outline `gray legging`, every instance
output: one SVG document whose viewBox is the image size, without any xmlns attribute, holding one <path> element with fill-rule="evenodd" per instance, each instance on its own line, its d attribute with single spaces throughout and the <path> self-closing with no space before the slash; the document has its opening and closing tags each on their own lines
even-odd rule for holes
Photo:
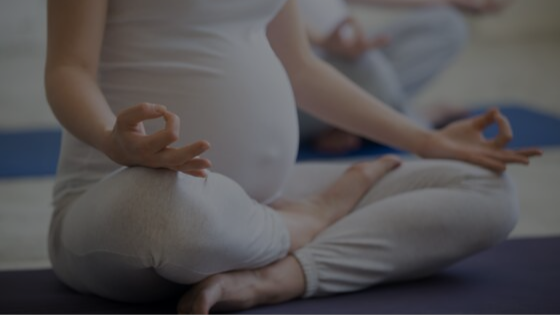
<svg viewBox="0 0 560 315">
<path fill-rule="evenodd" d="M 52 220 L 49 244 L 51 261 L 59 278 L 76 290 L 120 301 L 143 302 L 162 299 L 210 275 L 233 270 L 262 267 L 284 257 L 289 247 L 289 235 L 281 219 L 274 210 L 251 199 L 236 183 L 221 175 L 212 173 L 207 181 L 168 171 L 139 168 L 124 168 L 109 176 L 82 194 L 69 198 L 57 208 Z M 306 276 L 306 297 L 326 295 L 354 291 L 380 283 L 424 277 L 504 240 L 516 223 L 518 213 L 513 190 L 507 179 L 477 167 L 453 161 L 418 161 L 407 163 L 384 178 L 370 190 L 353 212 L 323 232 L 313 242 L 294 253 Z M 342 174 L 347 165 L 340 164 L 302 164 L 296 166 L 286 187 L 284 197 L 301 198 L 322 190 Z"/>
<path fill-rule="evenodd" d="M 466 42 L 468 37 L 467 27 L 462 15 L 454 9 L 446 6 L 438 6 L 416 10 L 379 33 L 388 34 L 392 40 L 390 45 L 385 48 L 368 52 L 356 61 L 351 61 L 330 55 L 317 49 L 318 55 L 361 87 L 387 104 L 417 120 L 419 119 L 409 108 L 410 99 L 444 69 L 459 52 Z M 299 114 L 301 139 L 307 140 L 328 129 L 328 125 L 300 111 Z"/>
</svg>

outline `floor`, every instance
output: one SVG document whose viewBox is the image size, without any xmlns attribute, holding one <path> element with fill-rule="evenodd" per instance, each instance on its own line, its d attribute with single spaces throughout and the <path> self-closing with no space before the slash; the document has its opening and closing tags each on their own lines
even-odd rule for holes
<svg viewBox="0 0 560 315">
<path fill-rule="evenodd" d="M 452 102 L 467 106 L 510 101 L 524 103 L 560 116 L 560 18 L 560 0 L 541 0 L 537 1 L 519 0 L 506 14 L 494 17 L 471 19 L 472 43 L 452 67 L 436 80 L 433 86 L 420 95 L 417 101 L 419 107 L 425 107 L 438 102 Z M 56 121 L 48 108 L 42 86 L 42 75 L 45 52 L 45 0 L 5 0 L 0 3 L 0 120 L 0 130 L 5 130 L 58 127 Z M 12 180 L 0 180 L 0 270 L 48 267 L 46 238 L 50 213 L 50 195 L 53 184 L 53 177 Z M 513 166 L 510 173 L 517 185 L 522 209 L 522 219 L 511 237 L 533 237 L 553 235 L 560 235 L 560 194 L 560 148 L 547 149 L 544 157 L 535 161 L 530 168 Z M 384 22 L 396 14 L 379 11 L 375 13 L 358 6 L 354 11 L 360 20 L 370 24 Z"/>
</svg>

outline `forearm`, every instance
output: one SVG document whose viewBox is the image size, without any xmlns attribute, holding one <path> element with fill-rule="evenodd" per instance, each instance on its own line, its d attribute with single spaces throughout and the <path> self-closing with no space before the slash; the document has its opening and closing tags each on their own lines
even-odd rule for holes
<svg viewBox="0 0 560 315">
<path fill-rule="evenodd" d="M 93 76 L 88 73 L 75 66 L 56 66 L 54 67 L 47 67 L 45 78 L 47 97 L 52 110 L 59 121 L 63 126 L 75 136 L 86 143 L 102 151 L 104 150 L 104 142 L 115 124 L 115 116 L 109 107 Z"/>
<path fill-rule="evenodd" d="M 300 70 L 293 75 L 292 80 L 297 102 L 301 109 L 335 126 L 371 140 L 412 152 L 417 153 L 425 140 L 429 137 L 431 131 L 424 129 L 362 90 L 331 67 L 316 58 L 310 58 Z"/>
</svg>

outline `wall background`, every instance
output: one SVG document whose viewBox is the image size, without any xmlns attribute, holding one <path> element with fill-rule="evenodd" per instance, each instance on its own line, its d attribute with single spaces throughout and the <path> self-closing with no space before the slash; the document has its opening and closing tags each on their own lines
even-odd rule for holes
<svg viewBox="0 0 560 315">
<path fill-rule="evenodd" d="M 517 0 L 516 4 L 503 14 L 493 17 L 471 18 L 472 42 L 451 68 L 438 78 L 434 84 L 417 98 L 418 106 L 427 106 L 439 102 L 450 102 L 465 106 L 513 101 L 519 102 L 560 115 L 560 0 Z M 46 103 L 43 90 L 43 68 L 45 56 L 46 18 L 46 0 L 0 0 L 0 130 L 9 129 L 52 128 L 58 126 Z M 51 210 L 50 201 L 53 179 L 49 178 L 0 179 L 0 269 L 43 268 L 49 266 L 46 250 L 46 237 Z M 560 187 L 560 148 L 548 148 L 544 157 L 535 161 L 530 168 L 512 167 L 510 173 L 518 187 L 522 211 L 520 223 L 512 237 L 531 237 L 560 235 L 560 219 L 558 187 Z M 386 23 L 401 13 L 375 12 L 357 6 L 353 12 L 367 24 Z M 10 148 L 0 148 L 1 153 Z"/>
</svg>

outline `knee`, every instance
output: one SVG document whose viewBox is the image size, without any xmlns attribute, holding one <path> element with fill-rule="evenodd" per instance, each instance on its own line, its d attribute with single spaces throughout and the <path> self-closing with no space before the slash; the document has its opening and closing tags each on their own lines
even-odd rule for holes
<svg viewBox="0 0 560 315">
<path fill-rule="evenodd" d="M 477 234 L 467 239 L 472 241 L 471 245 L 474 251 L 480 251 L 491 247 L 505 240 L 516 226 L 519 218 L 519 206 L 516 191 L 514 185 L 509 176 L 505 175 L 499 175 L 484 169 L 475 166 L 467 165 L 463 170 L 464 177 L 461 184 L 462 187 L 471 193 L 470 205 L 467 210 L 473 212 L 472 229 Z"/>
<path fill-rule="evenodd" d="M 517 224 L 519 219 L 519 204 L 517 198 L 517 194 L 513 183 L 507 174 L 501 176 L 497 176 L 492 179 L 487 179 L 485 184 L 488 189 L 482 192 L 489 201 L 487 206 L 488 216 L 487 226 L 485 235 L 482 245 L 486 248 L 496 245 L 506 239 L 513 230 Z M 479 189 L 484 187 L 482 184 Z"/>
<path fill-rule="evenodd" d="M 111 246 L 121 248 L 128 244 L 136 249 L 135 254 L 141 257 L 147 266 L 168 269 L 175 265 L 180 267 L 185 284 L 195 282 L 210 274 L 221 272 L 220 268 L 236 263 L 231 253 L 242 252 L 244 241 L 248 242 L 239 218 L 246 213 L 246 209 L 251 207 L 251 200 L 237 184 L 223 176 L 211 173 L 207 181 L 202 179 L 171 171 L 142 168 L 128 168 L 111 178 L 108 183 L 113 187 L 119 187 L 119 195 L 115 198 L 110 198 L 102 204 L 107 205 L 110 214 L 104 223 L 111 229 L 119 231 L 119 236 Z"/>
<path fill-rule="evenodd" d="M 441 187 L 451 192 L 459 192 L 462 196 L 456 205 L 460 210 L 457 214 L 463 219 L 458 222 L 463 235 L 472 235 L 477 236 L 465 238 L 475 250 L 490 247 L 504 240 L 518 223 L 519 209 L 515 187 L 509 176 L 505 175 L 499 175 L 490 171 L 474 165 L 452 161 L 433 161 L 432 167 L 427 167 L 425 171 L 431 172 L 436 180 L 440 181 Z"/>
<path fill-rule="evenodd" d="M 165 217 L 161 221 L 165 223 L 161 228 L 160 241 L 155 247 L 161 264 L 169 263 L 171 258 L 177 260 L 183 267 L 184 272 L 188 271 L 191 275 L 188 283 L 196 282 L 209 275 L 238 269 L 253 268 L 268 264 L 282 257 L 289 246 L 289 237 L 283 225 L 269 209 L 250 198 L 244 190 L 236 182 L 220 174 L 210 173 L 207 181 L 184 175 L 178 173 L 178 180 L 169 185 L 171 191 L 165 209 Z M 181 251 L 181 255 L 168 255 L 167 253 Z"/>
<path fill-rule="evenodd" d="M 417 14 L 415 18 L 418 27 L 425 30 L 433 40 L 437 41 L 441 50 L 451 57 L 457 55 L 466 44 L 469 38 L 469 32 L 467 23 L 463 14 L 456 9 L 450 6 L 445 6 L 443 5 L 424 9 Z"/>
</svg>

